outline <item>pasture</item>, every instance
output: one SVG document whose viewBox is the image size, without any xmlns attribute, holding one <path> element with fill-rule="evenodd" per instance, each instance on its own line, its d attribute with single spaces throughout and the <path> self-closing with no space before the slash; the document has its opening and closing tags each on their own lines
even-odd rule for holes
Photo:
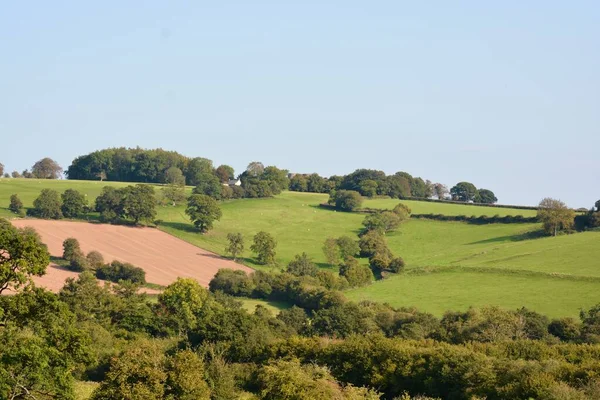
<svg viewBox="0 0 600 400">
<path fill-rule="evenodd" d="M 600 301 L 594 293 L 600 293 L 600 255 L 600 231 L 555 237 L 539 237 L 540 224 L 521 223 L 477 225 L 464 222 L 450 222 L 412 219 L 406 222 L 396 231 L 388 234 L 387 239 L 391 250 L 407 262 L 406 273 L 348 292 L 349 298 L 381 300 L 396 305 L 416 306 L 423 310 L 439 313 L 448 309 L 458 309 L 489 304 L 512 308 L 524 306 L 556 316 L 577 316 L 579 309 Z M 240 262 L 252 267 L 275 271 L 285 267 L 295 254 L 307 252 L 321 268 L 334 269 L 326 263 L 321 247 L 326 238 L 344 235 L 355 237 L 362 227 L 363 214 L 337 212 L 317 207 L 329 197 L 323 194 L 285 192 L 275 198 L 234 200 L 221 203 L 223 216 L 209 233 L 202 235 L 195 231 L 184 212 L 185 206 L 158 207 L 159 229 L 203 249 L 223 255 L 229 232 L 242 232 L 246 241 L 246 248 Z M 86 193 L 91 203 L 104 185 L 122 186 L 126 183 L 71 181 L 51 181 L 0 179 L 0 216 L 10 216 L 7 207 L 10 194 L 18 193 L 26 206 L 30 206 L 41 189 L 46 187 L 61 191 L 71 187 Z M 455 215 L 534 215 L 536 211 L 411 201 L 405 201 L 415 213 L 429 213 Z M 253 235 L 262 230 L 272 233 L 278 242 L 276 267 L 257 266 L 249 249 Z M 364 207 L 391 208 L 400 201 L 391 199 L 365 200 Z M 435 273 L 421 274 L 415 273 L 432 266 Z M 177 257 L 175 252 L 168 256 Z"/>
</svg>

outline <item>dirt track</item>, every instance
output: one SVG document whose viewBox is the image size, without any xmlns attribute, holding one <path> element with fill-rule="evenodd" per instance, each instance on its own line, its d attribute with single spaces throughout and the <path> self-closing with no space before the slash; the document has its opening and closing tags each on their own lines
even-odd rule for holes
<svg viewBox="0 0 600 400">
<path fill-rule="evenodd" d="M 146 281 L 167 286 L 179 277 L 192 277 L 205 287 L 220 268 L 238 269 L 250 272 L 251 269 L 194 246 L 175 237 L 155 229 L 95 224 L 80 222 L 37 220 L 13 220 L 13 225 L 20 227 L 29 226 L 35 228 L 49 248 L 51 255 L 58 257 L 62 256 L 62 243 L 66 238 L 73 237 L 78 239 L 84 252 L 96 250 L 103 254 L 105 261 L 117 260 L 131 263 L 146 270 Z M 78 274 L 52 266 L 48 267 L 46 276 L 34 279 L 38 285 L 57 291 L 62 287 L 66 278 Z"/>
</svg>

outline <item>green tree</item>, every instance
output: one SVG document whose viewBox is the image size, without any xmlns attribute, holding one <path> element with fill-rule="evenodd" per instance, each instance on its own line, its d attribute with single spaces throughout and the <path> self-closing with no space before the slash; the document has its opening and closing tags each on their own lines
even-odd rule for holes
<svg viewBox="0 0 600 400">
<path fill-rule="evenodd" d="M 360 252 L 361 256 L 366 257 L 372 257 L 375 253 L 380 252 L 389 252 L 385 239 L 381 232 L 373 230 L 375 231 L 369 231 L 360 237 L 359 242 Z"/>
<path fill-rule="evenodd" d="M 336 241 L 336 243 L 339 248 L 339 253 L 340 257 L 344 260 L 348 257 L 354 257 L 358 255 L 360 251 L 360 248 L 357 241 L 353 239 L 348 236 L 340 236 Z"/>
<path fill-rule="evenodd" d="M 256 234 L 253 239 L 253 243 L 249 249 L 257 254 L 257 261 L 259 264 L 266 265 L 274 264 L 275 262 L 276 251 L 275 250 L 277 244 L 275 239 L 268 232 L 261 231 Z"/>
<path fill-rule="evenodd" d="M 468 182 L 460 182 L 450 189 L 450 193 L 453 200 L 467 202 L 474 201 L 475 197 L 478 193 L 476 187 L 472 183 Z"/>
<path fill-rule="evenodd" d="M 11 174 L 12 178 L 20 178 L 23 176 L 17 171 L 13 171 Z"/>
<path fill-rule="evenodd" d="M 96 251 L 91 251 L 87 254 L 86 258 L 90 267 L 90 268 L 95 269 L 94 270 L 103 266 L 105 262 L 103 256 L 100 252 Z"/>
<path fill-rule="evenodd" d="M 232 255 L 234 262 L 239 255 L 243 253 L 244 249 L 244 239 L 242 233 L 230 233 L 227 235 L 228 245 L 225 250 L 226 253 Z"/>
<path fill-rule="evenodd" d="M 206 179 L 205 177 L 213 174 L 213 166 L 212 161 L 205 158 L 198 157 L 193 159 L 189 161 L 185 175 L 186 175 L 186 183 L 189 185 L 196 186 L 202 181 Z"/>
<path fill-rule="evenodd" d="M 198 176 L 198 181 L 197 185 L 193 190 L 193 194 L 200 194 L 209 196 L 216 200 L 220 200 L 222 191 L 222 185 L 217 176 L 211 172 L 209 173 L 203 173 Z"/>
<path fill-rule="evenodd" d="M 182 334 L 196 327 L 198 320 L 198 311 L 203 307 L 209 296 L 208 291 L 199 284 L 196 280 L 189 278 L 178 278 L 175 282 L 169 285 L 158 297 L 158 303 L 167 316 L 168 324 L 179 333 Z"/>
<path fill-rule="evenodd" d="M 411 209 L 403 203 L 400 203 L 396 205 L 392 211 L 394 213 L 403 221 L 409 219 L 411 214 Z"/>
<path fill-rule="evenodd" d="M 369 180 L 363 180 L 359 185 L 359 190 L 361 194 L 362 195 L 368 197 L 372 197 L 376 195 L 378 186 L 377 182 L 373 180 L 367 179 Z"/>
<path fill-rule="evenodd" d="M 221 183 L 227 183 L 229 180 L 234 178 L 234 170 L 231 166 L 227 165 L 220 165 L 215 171 L 216 176 L 218 177 Z"/>
<path fill-rule="evenodd" d="M 75 218 L 83 214 L 87 207 L 88 203 L 86 197 L 81 193 L 76 190 L 72 189 L 68 189 L 61 195 L 62 203 L 61 210 L 64 216 L 68 218 Z"/>
<path fill-rule="evenodd" d="M 493 204 L 497 202 L 498 200 L 495 195 L 491 190 L 485 189 L 479 189 L 477 194 L 476 197 L 476 202 L 487 204 Z"/>
<path fill-rule="evenodd" d="M 394 273 L 398 273 L 403 271 L 405 266 L 405 264 L 404 260 L 400 257 L 396 257 L 391 260 L 388 266 L 389 270 Z"/>
<path fill-rule="evenodd" d="M 100 386 L 93 392 L 91 400 L 127 399 L 163 400 L 165 394 L 165 384 L 167 377 L 165 370 L 166 359 L 158 341 L 144 340 L 138 340 L 126 348 L 119 356 L 112 359 L 109 370 Z"/>
<path fill-rule="evenodd" d="M 595 202 L 595 205 L 596 211 L 600 212 L 600 200 L 599 200 Z"/>
<path fill-rule="evenodd" d="M 370 268 L 361 265 L 356 258 L 352 257 L 348 257 L 340 267 L 339 271 L 339 275 L 345 278 L 348 282 L 351 287 L 355 287 L 362 286 L 369 284 L 373 279 L 373 274 Z"/>
<path fill-rule="evenodd" d="M 566 204 L 562 201 L 550 198 L 544 198 L 539 204 L 537 214 L 538 218 L 542 223 L 545 231 L 549 234 L 556 236 L 560 230 L 570 230 L 574 224 L 575 212 L 566 206 Z"/>
<path fill-rule="evenodd" d="M 328 192 L 326 179 L 322 177 L 315 173 L 313 173 L 306 178 L 307 182 L 307 191 L 315 193 L 321 193 Z"/>
<path fill-rule="evenodd" d="M 255 177 L 260 175 L 264 172 L 265 168 L 262 162 L 252 161 L 247 167 L 246 172 L 247 172 L 249 176 L 253 176 Z"/>
<path fill-rule="evenodd" d="M 222 213 L 218 203 L 215 199 L 209 196 L 201 194 L 193 194 L 188 198 L 188 202 L 186 210 L 186 213 L 190 218 L 195 227 L 201 231 L 199 232 L 206 232 L 214 227 L 212 222 L 220 220 Z"/>
<path fill-rule="evenodd" d="M 290 180 L 290 184 L 289 188 L 291 191 L 302 192 L 307 192 L 308 190 L 308 183 L 306 177 L 301 174 L 295 174 Z"/>
<path fill-rule="evenodd" d="M 33 208 L 28 210 L 28 214 L 35 217 L 46 219 L 59 219 L 63 217 L 61 209 L 61 200 L 58 192 L 50 189 L 43 189 L 38 197 L 33 201 Z"/>
<path fill-rule="evenodd" d="M 137 184 L 139 185 L 124 187 L 124 195 L 122 199 L 122 206 L 123 216 L 126 218 L 131 218 L 137 224 L 141 221 L 152 221 L 156 216 L 156 201 L 153 187 L 149 185 Z"/>
<path fill-rule="evenodd" d="M 17 194 L 12 194 L 10 198 L 10 201 L 9 210 L 14 213 L 19 214 L 19 215 L 23 213 L 23 204 Z"/>
<path fill-rule="evenodd" d="M 31 173 L 34 178 L 41 179 L 59 179 L 63 171 L 56 161 L 46 157 L 40 160 L 33 165 Z"/>
<path fill-rule="evenodd" d="M 43 276 L 50 261 L 50 256 L 46 246 L 42 244 L 39 236 L 32 229 L 18 229 L 12 226 L 10 222 L 4 219 L 0 219 L 0 249 L 4 250 L 0 252 L 0 294 L 7 289 L 13 290 L 17 290 L 25 286 L 32 284 L 32 276 Z"/>
<path fill-rule="evenodd" d="M 185 177 L 180 169 L 176 167 L 172 166 L 165 170 L 163 179 L 164 183 L 169 184 L 180 186 L 185 186 Z"/>
<path fill-rule="evenodd" d="M 322 249 L 327 261 L 330 265 L 334 266 L 338 264 L 340 260 L 340 250 L 338 246 L 337 239 L 333 238 L 327 238 L 325 241 Z"/>
<path fill-rule="evenodd" d="M 180 350 L 171 357 L 168 358 L 166 364 L 167 376 L 166 385 L 166 399 L 171 400 L 209 400 L 211 396 L 210 390 L 205 379 L 205 370 L 203 361 L 197 354 L 190 350 Z"/>
<path fill-rule="evenodd" d="M 300 255 L 295 255 L 294 259 L 289 263 L 287 268 L 287 272 L 297 276 L 316 276 L 319 270 L 310 257 L 304 252 Z"/>
<path fill-rule="evenodd" d="M 359 192 L 348 190 L 340 190 L 335 192 L 330 195 L 330 202 L 332 202 L 338 210 L 347 211 L 353 211 L 361 207 L 363 201 L 361 196 Z"/>
<path fill-rule="evenodd" d="M 402 220 L 399 214 L 392 212 L 388 211 L 379 212 L 367 215 L 363 221 L 363 224 L 367 230 L 375 230 L 385 233 L 395 230 L 399 227 Z"/>
<path fill-rule="evenodd" d="M 100 213 L 101 220 L 105 222 L 112 222 L 120 218 L 123 213 L 123 193 L 122 191 L 110 186 L 103 187 L 100 195 L 95 199 L 95 210 Z"/>
<path fill-rule="evenodd" d="M 70 261 L 79 255 L 79 256 L 83 254 L 80 245 L 79 241 L 75 238 L 68 238 L 63 241 L 63 259 Z"/>
<path fill-rule="evenodd" d="M 178 205 L 186 200 L 185 185 L 169 184 L 164 187 L 161 190 L 163 194 L 164 198 L 165 198 L 174 206 Z"/>
<path fill-rule="evenodd" d="M 5 168 L 3 164 L 1 162 L 0 165 L 0 176 L 4 175 L 4 168 Z"/>
</svg>

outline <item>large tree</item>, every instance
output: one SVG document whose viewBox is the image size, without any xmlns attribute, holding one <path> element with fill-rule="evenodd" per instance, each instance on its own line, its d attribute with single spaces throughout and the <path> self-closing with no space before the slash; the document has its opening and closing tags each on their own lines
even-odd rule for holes
<svg viewBox="0 0 600 400">
<path fill-rule="evenodd" d="M 477 202 L 487 204 L 493 204 L 497 202 L 498 200 L 495 195 L 491 190 L 485 189 L 479 189 L 475 200 Z"/>
<path fill-rule="evenodd" d="M 362 198 L 359 192 L 350 190 L 339 190 L 331 193 L 329 202 L 334 204 L 337 209 L 344 211 L 353 211 L 359 208 L 362 204 Z"/>
<path fill-rule="evenodd" d="M 12 226 L 11 223 L 4 219 L 0 219 L 0 294 L 8 289 L 17 290 L 25 286 L 32 284 L 32 276 L 41 276 L 45 273 L 46 268 L 50 261 L 50 256 L 46 246 L 42 244 L 40 238 L 34 230 L 30 229 L 18 229 Z"/>
<path fill-rule="evenodd" d="M 56 179 L 60 178 L 63 170 L 58 163 L 50 158 L 47 157 L 40 160 L 33 165 L 32 170 L 32 174 L 34 178 L 43 179 Z"/>
<path fill-rule="evenodd" d="M 234 178 L 234 170 L 231 166 L 227 165 L 220 165 L 220 166 L 216 168 L 215 173 L 216 175 L 222 183 L 225 183 Z"/>
<path fill-rule="evenodd" d="M 449 191 L 446 185 L 440 183 L 436 183 L 432 185 L 433 190 L 433 194 L 440 200 L 444 200 Z"/>
<path fill-rule="evenodd" d="M 450 193 L 453 200 L 467 202 L 474 201 L 475 197 L 477 194 L 477 188 L 472 183 L 468 182 L 460 182 L 450 189 Z"/>
<path fill-rule="evenodd" d="M 154 188 L 149 185 L 140 184 L 133 186 L 129 186 L 124 188 L 124 195 L 122 199 L 123 217 L 132 219 L 136 224 L 142 221 L 152 221 L 156 216 L 156 200 L 154 194 Z"/>
<path fill-rule="evenodd" d="M 242 254 L 244 250 L 244 239 L 242 233 L 230 233 L 227 235 L 228 245 L 225 250 L 226 253 L 231 254 L 234 261 L 236 260 L 238 255 Z"/>
<path fill-rule="evenodd" d="M 173 166 L 169 168 L 164 172 L 164 183 L 168 184 L 181 185 L 181 186 L 185 185 L 185 177 L 180 169 L 176 167 Z"/>
<path fill-rule="evenodd" d="M 267 232 L 261 231 L 256 234 L 253 239 L 253 243 L 250 248 L 253 252 L 257 253 L 257 263 L 264 265 L 274 264 L 276 255 L 275 248 L 277 243 L 274 237 Z"/>
<path fill-rule="evenodd" d="M 545 198 L 539 203 L 537 216 L 542 223 L 545 231 L 555 237 L 559 231 L 571 229 L 574 223 L 575 213 L 572 209 L 568 208 L 565 203 L 559 200 L 550 198 Z"/>
<path fill-rule="evenodd" d="M 222 213 L 218 203 L 215 199 L 209 196 L 201 194 L 194 194 L 189 197 L 187 207 L 185 212 L 190 218 L 195 227 L 201 232 L 205 232 L 211 229 L 215 220 L 220 220 Z"/>
<path fill-rule="evenodd" d="M 84 194 L 81 193 L 74 189 L 68 189 L 61 195 L 62 203 L 61 209 L 64 216 L 68 218 L 75 218 L 84 213 L 87 207 L 88 202 Z"/>
<path fill-rule="evenodd" d="M 33 201 L 33 208 L 28 210 L 28 215 L 45 219 L 59 219 L 63 217 L 61 209 L 62 203 L 59 193 L 51 189 L 42 189 L 41 194 Z"/>
</svg>

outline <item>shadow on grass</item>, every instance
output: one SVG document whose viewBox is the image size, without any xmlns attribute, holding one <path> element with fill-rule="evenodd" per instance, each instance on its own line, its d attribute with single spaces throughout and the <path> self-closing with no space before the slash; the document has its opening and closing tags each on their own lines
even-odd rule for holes
<svg viewBox="0 0 600 400">
<path fill-rule="evenodd" d="M 170 222 L 164 221 L 159 224 L 159 227 L 164 227 L 173 229 L 190 233 L 194 233 L 201 234 L 201 232 L 196 229 L 193 225 L 187 223 L 177 222 Z"/>
<path fill-rule="evenodd" d="M 527 240 L 531 240 L 543 238 L 548 236 L 541 230 L 534 231 L 528 232 L 522 234 L 503 236 L 487 239 L 470 243 L 467 244 L 469 245 L 505 242 L 515 242 Z"/>
</svg>

